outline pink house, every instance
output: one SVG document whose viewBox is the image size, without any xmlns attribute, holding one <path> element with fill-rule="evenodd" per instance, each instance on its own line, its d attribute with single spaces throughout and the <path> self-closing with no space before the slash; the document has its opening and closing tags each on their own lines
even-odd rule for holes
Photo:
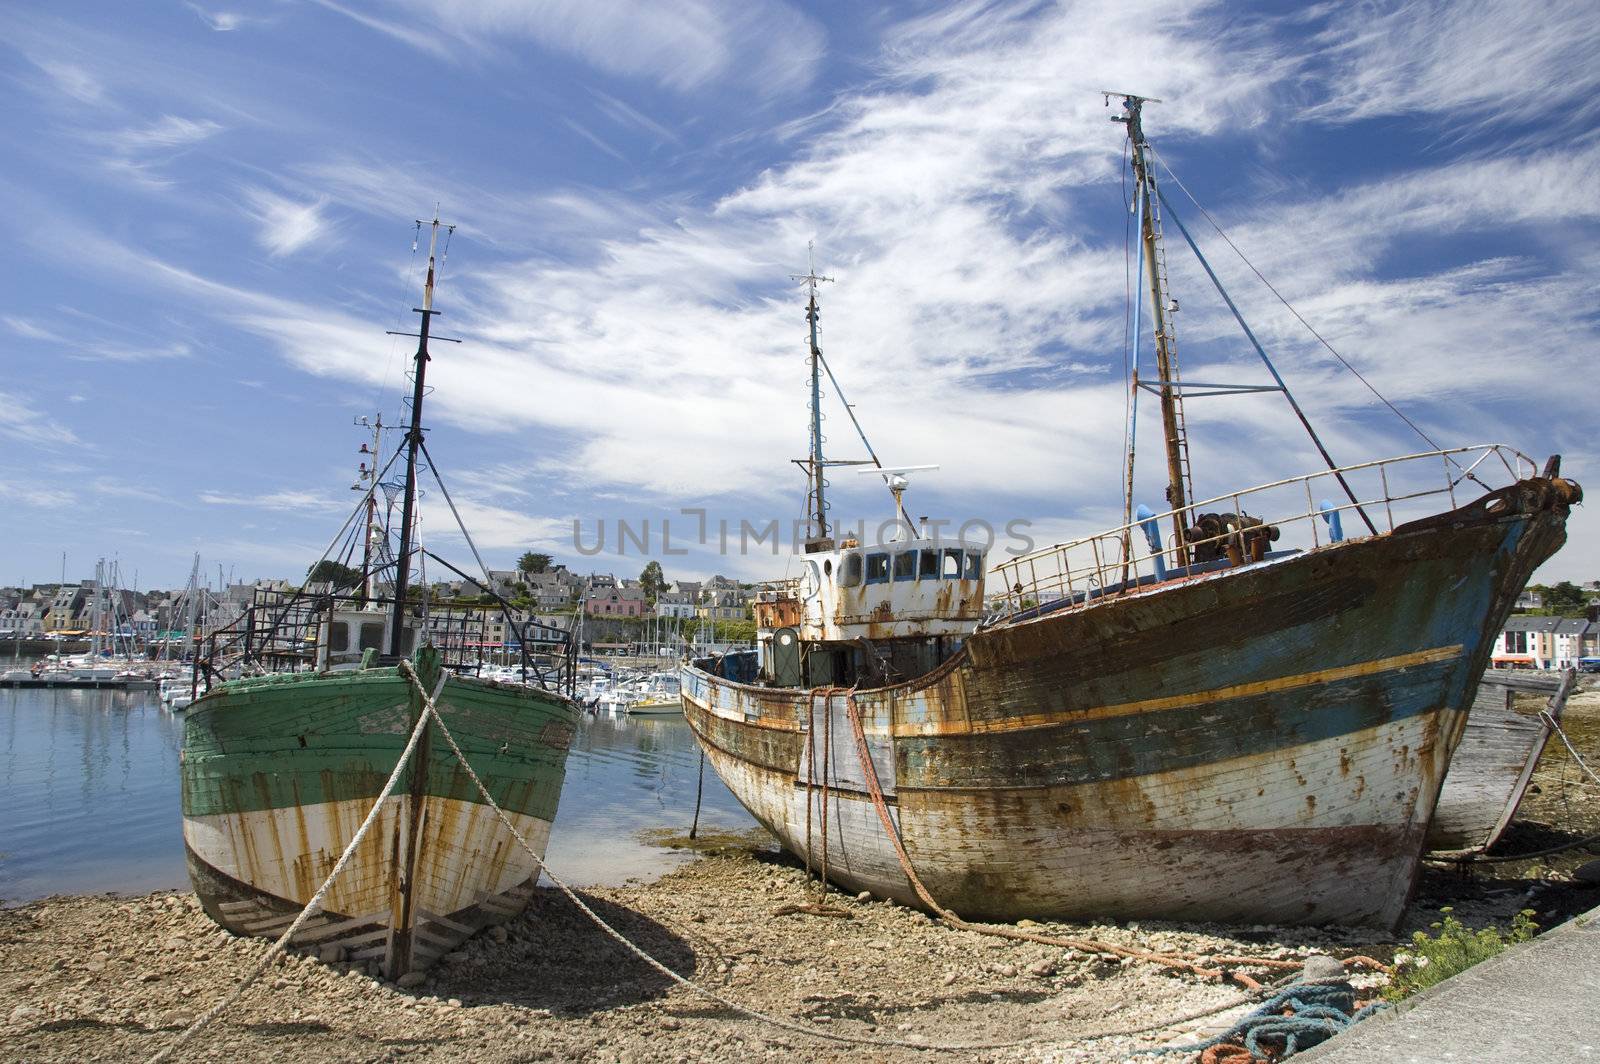
<svg viewBox="0 0 1600 1064">
<path fill-rule="evenodd" d="M 643 592 L 638 588 L 597 587 L 590 590 L 585 603 L 585 612 L 591 616 L 607 616 L 638 617 L 644 615 L 646 606 Z"/>
</svg>

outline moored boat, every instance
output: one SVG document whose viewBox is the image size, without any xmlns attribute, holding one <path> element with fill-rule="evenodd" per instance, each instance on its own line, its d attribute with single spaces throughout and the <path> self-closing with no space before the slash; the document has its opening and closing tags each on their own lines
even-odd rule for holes
<svg viewBox="0 0 1600 1064">
<path fill-rule="evenodd" d="M 685 716 L 729 790 L 789 849 L 845 887 L 980 918 L 1132 918 L 1394 925 L 1408 899 L 1440 788 L 1499 628 L 1534 569 L 1559 548 L 1578 486 L 1503 445 L 1443 449 L 1338 467 L 1312 432 L 1327 469 L 1192 502 L 1154 181 L 1145 162 L 1139 97 L 1124 98 L 1150 291 L 1159 381 L 1146 385 L 1161 398 L 1171 509 L 1134 516 L 1130 471 L 1124 526 L 1006 560 L 987 574 L 984 551 L 928 535 L 905 519 L 903 472 L 881 469 L 895 497 L 897 537 L 875 544 L 832 535 L 824 495 L 826 467 L 819 419 L 816 275 L 810 276 L 812 404 L 807 538 L 801 580 L 757 601 L 758 650 L 700 659 L 682 669 Z M 1307 422 L 1259 344 L 1277 385 L 1230 389 L 1281 392 Z"/>
<path fill-rule="evenodd" d="M 210 634 L 196 664 L 205 693 L 188 708 L 181 768 L 185 842 L 191 880 L 206 910 L 219 924 L 240 934 L 277 936 L 287 928 L 335 868 L 394 772 L 430 696 L 439 716 L 428 723 L 376 821 L 291 945 L 333 947 L 350 960 L 376 963 L 390 979 L 424 968 L 478 929 L 516 916 L 529 900 L 556 808 L 578 710 L 557 675 L 541 675 L 527 657 L 530 641 L 560 648 L 566 635 L 533 622 L 514 622 L 524 652 L 521 675 L 540 678 L 540 684 L 503 683 L 455 674 L 469 652 L 464 620 L 443 607 L 428 612 L 408 590 L 418 548 L 413 536 L 419 453 L 426 454 L 421 419 L 434 289 L 434 257 L 441 223 L 432 223 L 408 433 L 399 453 L 406 458 L 398 546 L 389 552 L 389 532 L 368 525 L 359 587 L 261 596 L 234 625 Z M 533 852 L 530 856 L 472 781 L 473 772 Z M 356 515 L 372 514 L 382 472 L 366 475 L 367 495 Z M 387 599 L 373 592 L 383 567 L 393 590 Z M 440 730 L 441 721 L 467 760 L 457 759 Z"/>
</svg>

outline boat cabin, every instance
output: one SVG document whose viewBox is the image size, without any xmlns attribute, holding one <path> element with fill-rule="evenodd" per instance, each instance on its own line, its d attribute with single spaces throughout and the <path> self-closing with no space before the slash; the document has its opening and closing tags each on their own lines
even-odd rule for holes
<svg viewBox="0 0 1600 1064">
<path fill-rule="evenodd" d="M 319 649 L 318 670 L 326 670 L 337 666 L 359 663 L 369 648 L 381 656 L 388 653 L 393 611 L 386 606 L 379 609 L 366 608 L 334 609 L 322 615 L 317 645 Z M 401 655 L 409 657 L 415 649 L 422 620 L 407 613 L 402 634 Z"/>
<path fill-rule="evenodd" d="M 779 687 L 880 686 L 928 673 L 957 652 L 983 616 L 985 552 L 926 537 L 863 547 L 848 539 L 839 548 L 804 555 L 801 577 L 780 588 L 762 592 L 755 603 L 758 682 Z"/>
</svg>

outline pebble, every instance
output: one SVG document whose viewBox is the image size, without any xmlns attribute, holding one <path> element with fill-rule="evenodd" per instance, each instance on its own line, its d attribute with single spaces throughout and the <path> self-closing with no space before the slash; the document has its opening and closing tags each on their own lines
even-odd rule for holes
<svg viewBox="0 0 1600 1064">
<path fill-rule="evenodd" d="M 404 989 L 414 989 L 423 985 L 426 981 L 426 974 L 417 970 L 402 974 L 398 979 L 395 984 Z"/>
<path fill-rule="evenodd" d="M 1314 954 L 1306 958 L 1302 971 L 1301 979 L 1308 982 L 1343 978 L 1346 974 L 1343 964 L 1330 956 L 1319 954 Z"/>
</svg>

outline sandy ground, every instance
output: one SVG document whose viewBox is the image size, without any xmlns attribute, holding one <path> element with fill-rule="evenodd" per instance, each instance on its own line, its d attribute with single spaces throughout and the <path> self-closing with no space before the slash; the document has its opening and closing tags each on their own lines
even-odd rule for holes
<svg viewBox="0 0 1600 1064">
<path fill-rule="evenodd" d="M 286 957 L 179 1057 L 194 1061 L 579 1060 L 611 1061 L 774 1060 L 924 1061 L 950 1059 L 1060 1062 L 1125 1060 L 1134 1048 L 1191 1040 L 1217 1019 L 1198 1020 L 1149 1034 L 1082 1043 L 1075 1034 L 1142 1027 L 1240 998 L 1239 988 L 1153 967 L 949 929 L 916 911 L 879 901 L 832 897 L 847 918 L 780 912 L 816 890 L 793 860 L 755 839 L 721 839 L 710 853 L 653 883 L 581 893 L 599 914 L 676 971 L 744 1005 L 820 1030 L 872 1039 L 963 1045 L 1026 1043 L 950 1054 L 901 1047 L 846 1044 L 777 1030 L 673 984 L 626 953 L 554 889 L 541 889 L 524 917 L 451 953 L 418 987 L 402 989 L 345 964 L 306 956 Z M 221 932 L 185 892 L 138 897 L 57 897 L 0 912 L 0 1059 L 35 1061 L 140 1059 L 168 1044 L 186 1024 L 233 988 L 269 945 Z M 1155 949 L 1299 959 L 1314 953 L 1390 957 L 1396 945 L 1448 903 L 1466 923 L 1504 922 L 1519 908 L 1533 908 L 1546 928 L 1600 903 L 1600 888 L 1573 881 L 1572 871 L 1595 858 L 1598 848 L 1533 861 L 1429 867 L 1397 936 L 1366 930 L 1164 925 L 1039 925 L 1031 929 Z M 1503 853 L 1528 852 L 1600 832 L 1600 787 L 1585 783 L 1563 748 L 1553 742 Z M 1589 695 L 1568 710 L 1568 727 L 1590 764 L 1599 764 L 1600 695 Z"/>
</svg>

